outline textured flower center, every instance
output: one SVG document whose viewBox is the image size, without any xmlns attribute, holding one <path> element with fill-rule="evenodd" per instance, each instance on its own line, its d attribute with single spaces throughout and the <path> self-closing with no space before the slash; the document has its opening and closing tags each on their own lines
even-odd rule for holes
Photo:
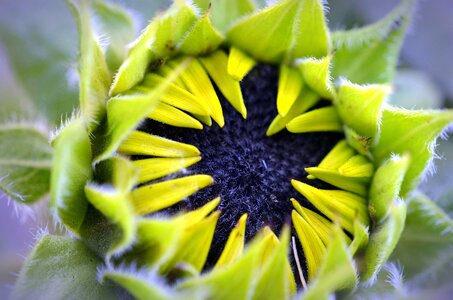
<svg viewBox="0 0 453 300">
<path fill-rule="evenodd" d="M 208 265 L 215 262 L 219 256 L 231 231 L 242 214 L 247 213 L 246 240 L 251 239 L 262 227 L 269 226 L 275 233 L 279 232 L 283 224 L 290 223 L 292 206 L 289 199 L 298 195 L 289 182 L 292 178 L 304 181 L 307 175 L 304 168 L 317 165 L 341 138 L 343 134 L 333 133 L 318 133 L 292 134 L 285 130 L 267 138 L 266 131 L 276 114 L 275 101 L 277 93 L 278 69 L 267 65 L 262 65 L 255 68 L 241 83 L 248 112 L 246 121 L 218 92 L 222 105 L 226 122 L 223 128 L 213 125 L 202 130 L 172 127 L 150 120 L 143 124 L 140 130 L 196 146 L 201 152 L 202 160 L 186 171 L 192 174 L 209 174 L 215 179 L 214 184 L 198 192 L 185 201 L 174 206 L 167 210 L 173 213 L 182 210 L 193 210 L 205 204 L 211 199 L 220 196 L 221 200 L 219 207 L 221 213 L 208 259 Z M 325 188 L 327 184 L 311 180 L 310 185 Z M 305 200 L 304 205 L 313 208 L 309 202 Z"/>
</svg>

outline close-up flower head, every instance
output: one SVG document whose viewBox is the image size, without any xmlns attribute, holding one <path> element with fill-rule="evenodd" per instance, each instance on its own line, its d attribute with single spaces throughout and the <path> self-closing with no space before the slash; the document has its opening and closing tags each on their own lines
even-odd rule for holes
<svg viewBox="0 0 453 300">
<path fill-rule="evenodd" d="M 429 103 L 441 99 L 420 91 L 429 84 L 418 77 L 403 76 L 396 68 L 407 31 L 417 37 L 417 29 L 411 30 L 414 14 L 424 16 L 416 0 L 397 1 L 382 19 L 349 29 L 328 29 L 329 3 L 322 0 L 282 0 L 262 2 L 250 0 L 174 0 L 156 10 L 134 31 L 139 14 L 118 4 L 100 0 L 66 0 L 66 10 L 72 14 L 79 39 L 69 39 L 63 34 L 27 40 L 42 58 L 63 56 L 63 52 L 46 46 L 45 40 L 72 40 L 68 45 L 78 46 L 78 54 L 62 68 L 42 59 L 40 69 L 29 82 L 45 101 L 57 103 L 76 95 L 79 104 L 66 104 L 72 113 L 49 104 L 46 109 L 61 121 L 56 130 L 49 130 L 49 123 L 33 116 L 33 108 L 13 99 L 18 92 L 2 95 L 2 117 L 0 125 L 0 189 L 10 208 L 19 218 L 40 220 L 31 251 L 18 265 L 10 296 L 14 299 L 391 299 L 448 299 L 452 294 L 453 221 L 450 217 L 452 198 L 448 195 L 437 202 L 429 199 L 436 187 L 423 182 L 436 180 L 434 159 L 442 157 L 436 149 L 439 137 L 448 138 L 448 126 L 453 123 L 453 111 L 446 105 L 419 106 L 414 100 L 419 96 Z M 70 93 L 51 85 L 67 80 L 76 89 Z M 17 39 L 2 28 L 0 37 L 12 43 Z M 453 192 L 452 185 L 447 179 L 442 188 Z M 333 7 L 340 8 L 347 4 L 336 0 Z M 404 104 L 404 84 L 408 100 Z M 44 81 L 50 69 L 52 78 Z"/>
</svg>

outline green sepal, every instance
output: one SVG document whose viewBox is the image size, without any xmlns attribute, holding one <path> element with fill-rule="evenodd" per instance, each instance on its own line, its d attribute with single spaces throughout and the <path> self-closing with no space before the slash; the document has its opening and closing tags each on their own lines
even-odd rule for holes
<svg viewBox="0 0 453 300">
<path fill-rule="evenodd" d="M 42 124 L 28 123 L 19 122 L 21 123 L 0 124 L 0 190 L 8 197 L 20 204 L 31 204 L 39 200 L 49 192 L 50 170 L 52 166 L 52 157 L 53 151 L 48 142 L 47 132 L 41 128 Z"/>
<path fill-rule="evenodd" d="M 293 39 L 287 59 L 291 60 L 304 57 L 311 57 L 320 58 L 325 56 L 329 53 L 331 46 L 330 33 L 325 20 L 323 2 L 322 0 L 296 0 L 299 4 L 294 28 L 292 33 Z"/>
<path fill-rule="evenodd" d="M 285 57 L 293 42 L 292 36 L 294 29 L 296 16 L 300 5 L 298 0 L 284 0 L 256 13 L 241 19 L 229 28 L 227 32 L 227 38 L 230 44 L 244 51 L 249 54 L 254 58 L 269 63 L 280 63 Z"/>
<path fill-rule="evenodd" d="M 245 15 L 252 13 L 255 9 L 254 0 L 195 0 L 194 3 L 204 11 L 211 9 L 211 19 L 215 27 L 223 33 L 232 23 Z"/>
<path fill-rule="evenodd" d="M 85 193 L 89 202 L 98 210 L 111 222 L 117 225 L 121 229 L 121 234 L 119 238 L 114 240 L 107 253 L 107 256 L 115 255 L 124 251 L 132 242 L 135 236 L 136 226 L 134 209 L 131 202 L 130 192 L 136 181 L 138 175 L 135 167 L 132 162 L 124 158 L 118 157 L 114 157 L 100 163 L 97 167 L 96 173 L 110 174 L 111 178 L 103 178 L 107 181 L 103 184 L 91 183 L 85 186 Z M 105 169 L 101 171 L 97 170 Z"/>
<path fill-rule="evenodd" d="M 145 93 L 133 93 L 125 95 L 121 95 L 110 99 L 107 104 L 107 115 L 108 115 L 106 143 L 102 152 L 95 159 L 95 163 L 107 158 L 111 156 L 117 149 L 122 140 L 126 138 L 129 133 L 153 110 L 162 95 L 166 90 L 166 89 L 177 77 L 181 71 L 185 69 L 190 61 L 190 59 L 186 59 L 163 81 L 157 86 Z"/>
<path fill-rule="evenodd" d="M 103 31 L 107 33 L 109 38 L 109 44 L 105 54 L 107 63 L 111 72 L 115 72 L 127 56 L 127 45 L 131 42 L 134 35 L 134 21 L 130 13 L 120 6 L 103 0 L 95 0 L 93 3 L 93 7 L 100 20 Z"/>
<path fill-rule="evenodd" d="M 92 171 L 91 164 L 92 156 L 90 139 L 82 118 L 75 119 L 65 127 L 61 131 L 52 142 L 54 149 L 53 165 L 51 175 L 51 198 L 50 207 L 56 211 L 62 222 L 72 230 L 78 233 L 84 219 L 88 203 L 85 196 L 84 189 L 86 184 L 92 177 Z"/>
<path fill-rule="evenodd" d="M 404 179 L 407 170 L 411 162 L 411 157 L 407 154 L 402 156 L 394 155 L 384 162 L 382 164 L 376 171 L 371 184 L 369 192 L 369 207 L 370 217 L 376 222 L 378 222 L 384 218 L 388 213 L 392 203 L 399 195 L 402 183 Z"/>
<path fill-rule="evenodd" d="M 208 53 L 218 48 L 224 39 L 221 33 L 216 30 L 212 25 L 208 10 L 202 18 L 200 18 L 185 36 L 181 42 L 178 47 L 181 52 L 188 55 L 203 55 Z"/>
<path fill-rule="evenodd" d="M 342 76 L 347 78 L 353 82 L 360 84 L 371 83 L 390 83 L 394 75 L 397 61 L 402 42 L 410 22 L 415 0 L 403 0 L 401 4 L 380 21 L 365 27 L 346 31 L 340 31 L 332 33 L 332 39 L 333 47 L 336 51 L 333 62 L 333 66 L 332 73 L 335 79 Z"/>
<path fill-rule="evenodd" d="M 335 92 L 334 88 L 331 81 L 330 71 L 331 61 L 333 55 L 329 55 L 321 59 L 317 59 L 312 57 L 303 59 L 299 59 L 296 63 L 303 76 L 304 81 L 311 89 L 317 93 L 322 97 L 328 99 L 333 99 Z"/>
<path fill-rule="evenodd" d="M 255 291 L 252 299 L 290 299 L 290 281 L 291 277 L 288 276 L 288 257 L 289 235 L 289 231 L 286 227 L 280 236 L 278 245 L 273 250 L 271 256 L 267 258 L 262 270 L 260 272 L 257 279 Z"/>
<path fill-rule="evenodd" d="M 352 129 L 347 126 L 344 125 L 343 128 L 347 143 L 355 150 L 362 155 L 367 157 L 371 159 L 370 148 L 373 141 L 372 138 L 368 137 L 364 137 L 360 135 Z"/>
<path fill-rule="evenodd" d="M 405 279 L 416 285 L 430 289 L 435 288 L 441 284 L 446 284 L 451 287 L 451 265 L 453 241 L 453 221 L 451 217 L 431 200 L 426 196 L 422 194 L 417 194 L 408 201 L 408 209 L 405 227 L 398 244 L 393 253 L 391 259 L 398 260 L 404 267 L 404 271 Z"/>
<path fill-rule="evenodd" d="M 80 1 L 80 6 L 69 0 L 67 2 L 77 21 L 79 33 L 80 60 L 79 65 L 80 81 L 79 85 L 80 93 L 80 107 L 82 115 L 84 118 L 89 132 L 95 129 L 105 116 L 106 110 L 105 105 L 108 98 L 109 88 L 111 81 L 111 77 L 104 55 L 100 46 L 93 33 L 91 22 L 90 10 L 86 1 Z"/>
<path fill-rule="evenodd" d="M 391 90 L 391 87 L 387 85 L 367 85 L 363 86 L 354 84 L 343 79 L 338 89 L 338 95 L 335 102 L 339 115 L 345 124 L 361 136 L 373 138 L 377 137 L 379 133 L 379 128 L 382 112 L 382 106 Z"/>
<path fill-rule="evenodd" d="M 207 293 L 207 296 L 214 297 L 219 300 L 240 299 L 247 299 L 250 295 L 250 290 L 255 283 L 259 268 L 260 258 L 265 248 L 268 244 L 262 234 L 259 234 L 249 245 L 242 257 L 234 262 L 223 267 L 210 272 L 198 277 L 183 282 L 176 288 L 182 291 L 191 291 L 203 293 Z M 233 288 L 224 288 L 226 287 L 235 287 Z"/>
<path fill-rule="evenodd" d="M 381 221 L 373 231 L 370 237 L 369 244 L 365 250 L 362 263 L 363 267 L 361 274 L 361 279 L 366 282 L 373 282 L 381 269 L 390 256 L 395 247 L 398 242 L 404 227 L 406 217 L 407 207 L 406 203 L 403 200 L 397 199 L 391 205 L 387 217 Z"/>
<path fill-rule="evenodd" d="M 428 165 L 434 153 L 434 145 L 435 141 L 449 123 L 453 122 L 453 110 L 439 110 L 411 111 L 387 106 L 383 113 L 380 138 L 378 143 L 372 147 L 371 151 L 378 164 L 380 164 L 393 154 L 398 154 L 402 155 L 408 153 L 411 157 L 411 163 L 402 184 L 400 195 L 404 197 L 415 188 L 419 181 L 422 174 Z"/>
<path fill-rule="evenodd" d="M 20 273 L 11 298 L 15 300 L 30 299 L 37 299 L 41 300 L 50 299 L 119 299 L 116 295 L 114 287 L 99 284 L 96 277 L 98 269 L 103 263 L 101 259 L 95 255 L 85 246 L 83 242 L 72 238 L 59 236 L 44 236 L 37 244 L 27 259 Z"/>
<path fill-rule="evenodd" d="M 350 245 L 349 244 L 349 249 L 351 253 L 351 255 L 354 255 L 364 249 L 367 245 L 369 241 L 369 232 L 368 227 L 364 225 L 357 219 L 354 222 L 354 236 L 352 241 Z"/>
<path fill-rule="evenodd" d="M 166 300 L 175 299 L 175 293 L 167 286 L 161 282 L 161 278 L 159 278 L 155 275 L 141 275 L 139 271 L 113 270 L 106 270 L 101 273 L 101 279 L 104 284 L 112 282 L 120 286 L 124 289 L 137 300 L 146 300 L 150 299 L 157 300 Z"/>
<path fill-rule="evenodd" d="M 140 82 L 143 78 L 147 69 L 151 63 L 167 58 L 174 54 L 177 49 L 177 45 L 187 31 L 189 31 L 198 18 L 194 8 L 185 1 L 176 1 L 164 14 L 157 17 L 149 24 L 141 35 L 133 44 L 125 61 L 124 61 L 115 77 L 114 81 L 110 90 L 110 95 L 113 96 L 128 90 Z"/>
<path fill-rule="evenodd" d="M 300 295 L 299 299 L 307 300 L 312 299 L 328 299 L 329 296 L 335 292 L 341 290 L 350 290 L 354 289 L 358 281 L 356 270 L 351 254 L 345 241 L 342 233 L 339 228 L 337 228 L 327 248 L 327 251 L 324 257 L 323 262 L 317 275 L 310 285 L 308 289 L 305 293 Z"/>
</svg>

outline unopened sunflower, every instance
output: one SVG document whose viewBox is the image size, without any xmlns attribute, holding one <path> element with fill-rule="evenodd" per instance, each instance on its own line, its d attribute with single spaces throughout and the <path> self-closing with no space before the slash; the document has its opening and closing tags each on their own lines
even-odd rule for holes
<svg viewBox="0 0 453 300">
<path fill-rule="evenodd" d="M 110 297 L 130 295 L 138 299 L 323 299 L 336 292 L 351 293 L 360 282 L 371 284 L 397 244 L 405 223 L 407 198 L 415 188 L 433 156 L 433 145 L 437 137 L 453 119 L 453 111 L 404 110 L 386 103 L 392 92 L 391 82 L 400 47 L 410 19 L 414 1 L 405 0 L 382 20 L 369 26 L 348 31 L 329 32 L 325 18 L 326 5 L 320 0 L 282 0 L 258 10 L 252 0 L 176 0 L 169 8 L 156 16 L 129 47 L 127 55 L 111 46 L 105 55 L 91 28 L 91 9 L 85 1 L 69 4 L 76 17 L 80 34 L 80 110 L 51 140 L 55 151 L 51 176 L 51 207 L 64 225 L 94 253 L 101 289 L 81 292 L 88 297 Z M 122 22 L 120 10 L 95 0 L 95 8 L 110 17 L 109 30 L 113 37 L 121 30 Z M 42 291 L 43 295 L 58 298 L 70 297 L 70 291 Z M 18 282 L 17 298 L 24 298 L 21 287 L 31 284 L 24 275 Z M 55 239 L 43 238 L 31 258 L 46 244 L 59 246 Z M 52 276 L 51 262 L 48 273 L 34 276 Z M 26 274 L 31 270 L 27 264 L 21 273 Z"/>
</svg>

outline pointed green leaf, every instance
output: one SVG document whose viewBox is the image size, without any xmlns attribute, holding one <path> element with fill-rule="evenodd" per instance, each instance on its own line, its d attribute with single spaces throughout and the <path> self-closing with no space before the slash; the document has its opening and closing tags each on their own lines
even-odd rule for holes
<svg viewBox="0 0 453 300">
<path fill-rule="evenodd" d="M 422 174 L 428 165 L 433 155 L 435 141 L 439 135 L 449 123 L 453 122 L 453 111 L 449 110 L 441 111 L 411 111 L 387 106 L 383 113 L 380 140 L 371 150 L 378 163 L 381 163 L 393 154 L 398 154 L 402 155 L 408 152 L 411 157 L 411 162 L 401 188 L 401 195 L 407 195 L 418 183 Z"/>
<path fill-rule="evenodd" d="M 294 30 L 294 26 L 297 12 L 299 7 L 299 0 L 284 0 L 252 15 L 248 16 L 234 24 L 227 32 L 227 40 L 233 45 L 249 54 L 253 57 L 262 61 L 272 63 L 281 62 L 286 55 L 293 41 L 292 34 Z"/>
<path fill-rule="evenodd" d="M 110 93 L 113 96 L 126 91 L 133 87 L 143 79 L 146 71 L 151 63 L 170 56 L 176 51 L 176 47 L 178 43 L 184 35 L 193 25 L 197 18 L 194 8 L 185 1 L 176 1 L 164 14 L 159 16 L 150 23 L 140 36 L 133 44 L 125 61 L 124 61 L 115 77 Z"/>
<path fill-rule="evenodd" d="M 399 6 L 397 7 L 383 19 L 373 24 L 362 28 L 345 31 L 334 32 L 332 35 L 333 46 L 336 50 L 333 62 L 333 68 L 332 72 L 335 79 L 342 76 L 358 84 L 373 83 L 387 83 L 391 81 L 394 75 L 395 69 L 400 48 L 410 20 L 415 0 L 403 0 Z"/>
<path fill-rule="evenodd" d="M 26 261 L 21 271 L 12 295 L 12 299 L 16 300 L 25 299 L 95 299 L 118 299 L 113 288 L 108 286 L 99 284 L 96 277 L 98 270 L 103 264 L 102 260 L 91 252 L 84 244 L 83 242 L 72 238 L 59 236 L 44 236 L 37 244 Z"/>
<path fill-rule="evenodd" d="M 195 0 L 194 3 L 205 11 L 211 9 L 211 18 L 214 25 L 217 29 L 223 32 L 227 29 L 230 24 L 237 20 L 241 17 L 254 11 L 255 7 L 253 0 Z"/>
<path fill-rule="evenodd" d="M 79 60 L 80 80 L 80 106 L 83 117 L 84 117 L 89 131 L 93 131 L 105 116 L 105 107 L 109 89 L 111 82 L 111 77 L 104 55 L 100 46 L 94 35 L 92 28 L 91 13 L 86 1 L 81 1 L 79 6 L 71 1 L 67 1 L 77 21 L 79 32 L 80 62 Z"/>
<path fill-rule="evenodd" d="M 363 281 L 373 282 L 376 278 L 377 274 L 390 256 L 398 242 L 404 227 L 406 216 L 407 207 L 404 201 L 396 199 L 390 207 L 388 216 L 380 222 L 376 228 L 373 231 L 370 237 L 369 243 L 365 251 L 363 259 L 363 269 L 361 273 L 361 277 Z"/>
<path fill-rule="evenodd" d="M 397 260 L 404 266 L 404 273 L 407 280 L 415 285 L 430 288 L 437 287 L 437 285 L 447 283 L 450 287 L 450 282 L 452 268 L 451 263 L 453 254 L 451 250 L 453 247 L 453 221 L 446 213 L 427 197 L 423 194 L 419 194 L 410 199 L 408 206 L 408 210 L 405 228 L 402 234 L 399 242 L 391 258 Z"/>
<path fill-rule="evenodd" d="M 370 150 L 370 148 L 374 140 L 370 137 L 364 137 L 360 135 L 352 129 L 347 126 L 343 126 L 343 128 L 346 138 L 346 140 L 350 146 L 351 147 L 360 154 L 371 159 Z"/>
<path fill-rule="evenodd" d="M 109 42 L 106 54 L 106 58 L 110 71 L 115 72 L 127 56 L 127 46 L 132 40 L 134 36 L 134 21 L 129 12 L 122 7 L 113 3 L 107 2 L 103 0 L 95 0 L 93 3 L 93 7 L 101 22 L 102 31 L 108 34 Z"/>
<path fill-rule="evenodd" d="M 359 251 L 363 250 L 367 245 L 369 241 L 369 227 L 363 225 L 357 218 L 354 222 L 354 234 L 353 232 L 354 237 L 350 245 L 349 244 L 349 249 L 351 253 L 351 255 L 354 255 Z"/>
<path fill-rule="evenodd" d="M 97 209 L 111 222 L 117 225 L 121 231 L 120 237 L 113 242 L 107 253 L 108 257 L 122 251 L 130 245 L 134 238 L 136 226 L 134 208 L 131 202 L 130 192 L 135 182 L 137 175 L 137 171 L 134 166 L 129 160 L 119 157 L 114 157 L 101 163 L 97 168 L 105 170 L 99 171 L 113 176 L 102 185 L 91 183 L 85 186 L 85 193 L 89 202 Z"/>
<path fill-rule="evenodd" d="M 344 123 L 360 135 L 366 137 L 373 137 L 378 136 L 379 126 L 382 113 L 382 106 L 391 90 L 391 87 L 386 85 L 370 85 L 362 86 L 343 81 L 340 85 L 338 92 L 338 96 L 335 102 L 338 112 Z"/>
<path fill-rule="evenodd" d="M 328 99 L 333 99 L 335 92 L 331 80 L 330 72 L 331 60 L 333 55 L 329 55 L 321 59 L 311 58 L 300 59 L 296 62 L 299 69 L 302 73 L 304 80 L 308 86 L 322 97 Z"/>
<path fill-rule="evenodd" d="M 92 176 L 91 162 L 92 158 L 91 147 L 89 136 L 85 128 L 85 124 L 83 119 L 77 118 L 70 123 L 65 127 L 61 131 L 52 142 L 55 152 L 54 151 L 53 165 L 51 175 L 51 208 L 56 210 L 60 219 L 73 231 L 78 232 L 84 219 L 88 203 L 85 197 L 84 188 L 87 182 Z"/>
<path fill-rule="evenodd" d="M 50 170 L 52 166 L 52 149 L 48 143 L 48 136 L 46 130 L 42 124 L 26 123 L 11 123 L 0 125 L 0 190 L 9 198 L 21 203 L 30 204 L 40 199 L 49 192 Z"/>
<path fill-rule="evenodd" d="M 209 16 L 209 12 L 208 12 L 201 18 L 200 18 L 185 36 L 178 47 L 181 52 L 188 55 L 203 55 L 213 51 L 221 44 L 223 40 L 223 36 L 215 29 L 211 23 Z"/>
<path fill-rule="evenodd" d="M 409 155 L 400 156 L 398 155 L 394 155 L 382 164 L 376 171 L 370 187 L 369 198 L 369 210 L 371 218 L 378 222 L 385 217 L 388 213 L 392 203 L 399 195 L 400 189 L 411 160 Z"/>
<path fill-rule="evenodd" d="M 293 30 L 293 40 L 290 53 L 292 59 L 306 57 L 311 57 L 320 58 L 325 56 L 329 53 L 331 46 L 329 31 L 325 20 L 323 2 L 322 0 L 300 0 L 295 2 L 300 2 L 297 14 L 295 26 Z"/>
</svg>

